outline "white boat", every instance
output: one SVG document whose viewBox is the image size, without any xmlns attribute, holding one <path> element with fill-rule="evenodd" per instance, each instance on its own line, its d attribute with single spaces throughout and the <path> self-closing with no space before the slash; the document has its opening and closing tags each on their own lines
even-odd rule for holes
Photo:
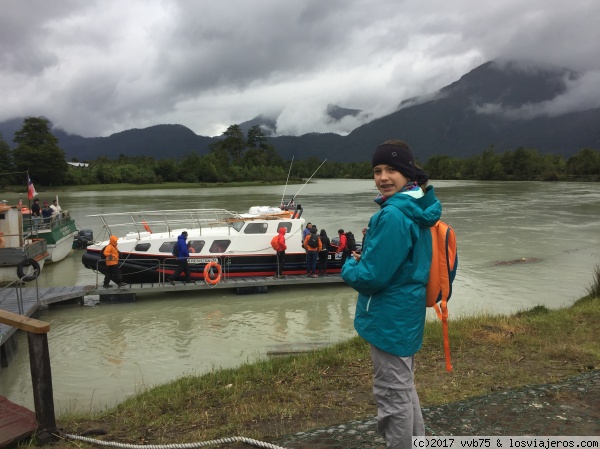
<svg viewBox="0 0 600 449">
<path fill-rule="evenodd" d="M 302 216 L 302 206 L 283 207 L 252 206 L 247 213 L 237 213 L 221 209 L 197 209 L 105 214 L 89 216 L 101 220 L 103 240 L 87 247 L 81 262 L 89 269 L 106 272 L 105 262 L 100 257 L 101 250 L 107 245 L 110 236 L 117 235 L 121 270 L 126 283 L 162 282 L 173 273 L 177 263 L 172 251 L 179 235 L 185 230 L 188 234 L 187 242 L 190 247 L 189 263 L 192 280 L 205 279 L 205 268 L 218 265 L 217 269 L 226 277 L 272 276 L 276 274 L 277 256 L 270 243 L 281 227 L 287 228 L 285 236 L 287 245 L 284 274 L 306 274 L 306 253 L 302 245 L 302 234 L 306 223 Z M 327 273 L 340 273 L 341 261 L 335 258 L 335 253 L 329 253 Z"/>
<path fill-rule="evenodd" d="M 15 281 L 26 282 L 36 279 L 43 268 L 45 260 L 48 256 L 46 240 L 39 238 L 33 238 L 23 233 L 23 218 L 20 207 L 0 204 L 0 284 L 7 284 Z"/>
</svg>

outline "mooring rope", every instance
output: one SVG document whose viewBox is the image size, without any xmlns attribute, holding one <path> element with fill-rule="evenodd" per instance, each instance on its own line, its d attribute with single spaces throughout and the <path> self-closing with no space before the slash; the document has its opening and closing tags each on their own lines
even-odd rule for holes
<svg viewBox="0 0 600 449">
<path fill-rule="evenodd" d="M 190 449 L 210 446 L 218 444 L 241 442 L 257 447 L 272 449 L 286 449 L 286 448 L 269 443 L 244 437 L 235 436 L 201 442 L 191 443 L 180 443 L 161 445 L 150 445 L 121 443 L 110 441 L 99 440 L 77 435 L 63 434 L 63 436 L 70 439 L 83 441 L 92 444 L 129 449 Z"/>
</svg>

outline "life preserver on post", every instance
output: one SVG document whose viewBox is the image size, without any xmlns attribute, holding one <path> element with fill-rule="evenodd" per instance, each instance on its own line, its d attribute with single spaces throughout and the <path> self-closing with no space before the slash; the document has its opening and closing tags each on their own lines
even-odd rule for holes
<svg viewBox="0 0 600 449">
<path fill-rule="evenodd" d="M 25 259 L 18 264 L 17 269 L 17 274 L 19 278 L 25 282 L 28 282 L 36 279 L 39 275 L 41 270 L 38 262 L 34 259 Z M 25 269 L 30 266 L 34 269 L 33 273 L 27 275 Z"/>
<path fill-rule="evenodd" d="M 222 270 L 220 265 L 217 262 L 213 261 L 206 264 L 204 270 L 204 278 L 206 283 L 212 285 L 216 285 L 221 279 Z M 211 268 L 215 268 L 217 272 L 215 279 L 211 278 Z"/>
<path fill-rule="evenodd" d="M 152 231 L 150 227 L 149 226 L 146 221 L 142 221 L 142 223 L 146 231 L 149 231 L 147 232 L 152 233 Z"/>
</svg>

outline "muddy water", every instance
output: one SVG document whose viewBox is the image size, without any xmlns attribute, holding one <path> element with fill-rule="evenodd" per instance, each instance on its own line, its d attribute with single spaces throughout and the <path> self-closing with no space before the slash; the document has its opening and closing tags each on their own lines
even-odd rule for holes
<svg viewBox="0 0 600 449">
<path fill-rule="evenodd" d="M 85 306 L 63 305 L 43 310 L 39 318 L 52 324 L 49 339 L 55 400 L 57 412 L 99 410 L 113 405 L 143 389 L 189 374 L 202 374 L 221 367 L 229 367 L 266 357 L 267 352 L 335 343 L 355 335 L 352 324 L 356 293 L 345 285 L 321 287 L 272 287 L 267 294 L 239 296 L 227 290 L 216 290 L 206 294 L 182 293 L 145 296 L 130 304 L 99 304 L 90 296 Z M 451 316 L 485 312 L 506 314 L 541 304 L 551 308 L 565 306 L 584 295 L 592 280 L 592 270 L 600 261 L 600 184 L 446 182 L 433 182 L 444 207 L 443 218 L 455 228 L 459 244 L 459 269 L 451 304 Z M 70 209 L 80 228 L 93 230 L 96 237 L 100 234 L 100 225 L 86 215 L 130 210 L 220 207 L 244 212 L 252 205 L 274 205 L 281 200 L 283 187 L 240 188 L 136 191 L 132 192 L 89 192 L 59 195 L 61 206 Z M 334 236 L 338 228 L 352 231 L 360 239 L 360 231 L 377 208 L 372 199 L 376 192 L 372 181 L 342 180 L 320 180 L 310 185 L 287 186 L 286 198 L 301 191 L 295 200 L 305 208 L 304 217 Z M 18 334 L 19 352 L 8 368 L 0 369 L 0 395 L 33 409 L 26 339 L 24 334 Z M 81 252 L 75 252 L 60 263 L 46 266 L 40 278 L 41 286 L 95 284 L 97 275 L 80 265 Z M 523 259 L 540 259 L 533 263 L 519 262 Z M 46 197 L 52 199 L 56 193 L 50 192 Z"/>
</svg>

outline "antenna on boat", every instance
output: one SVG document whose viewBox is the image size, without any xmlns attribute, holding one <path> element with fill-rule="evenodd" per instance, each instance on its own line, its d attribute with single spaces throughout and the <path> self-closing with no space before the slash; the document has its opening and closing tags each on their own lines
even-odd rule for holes
<svg viewBox="0 0 600 449">
<path fill-rule="evenodd" d="M 327 160 L 327 158 L 326 158 L 313 173 L 310 177 L 305 183 L 299 190 L 292 198 L 290 201 L 290 202 L 294 200 L 295 198 L 300 192 L 309 181 L 310 183 L 310 181 L 321 167 Z"/>
<path fill-rule="evenodd" d="M 282 197 L 281 202 L 280 204 L 284 205 L 284 200 L 285 194 L 287 187 L 292 166 L 294 158 L 294 156 L 292 156 L 292 158 L 288 172 L 287 178 Z"/>
</svg>

